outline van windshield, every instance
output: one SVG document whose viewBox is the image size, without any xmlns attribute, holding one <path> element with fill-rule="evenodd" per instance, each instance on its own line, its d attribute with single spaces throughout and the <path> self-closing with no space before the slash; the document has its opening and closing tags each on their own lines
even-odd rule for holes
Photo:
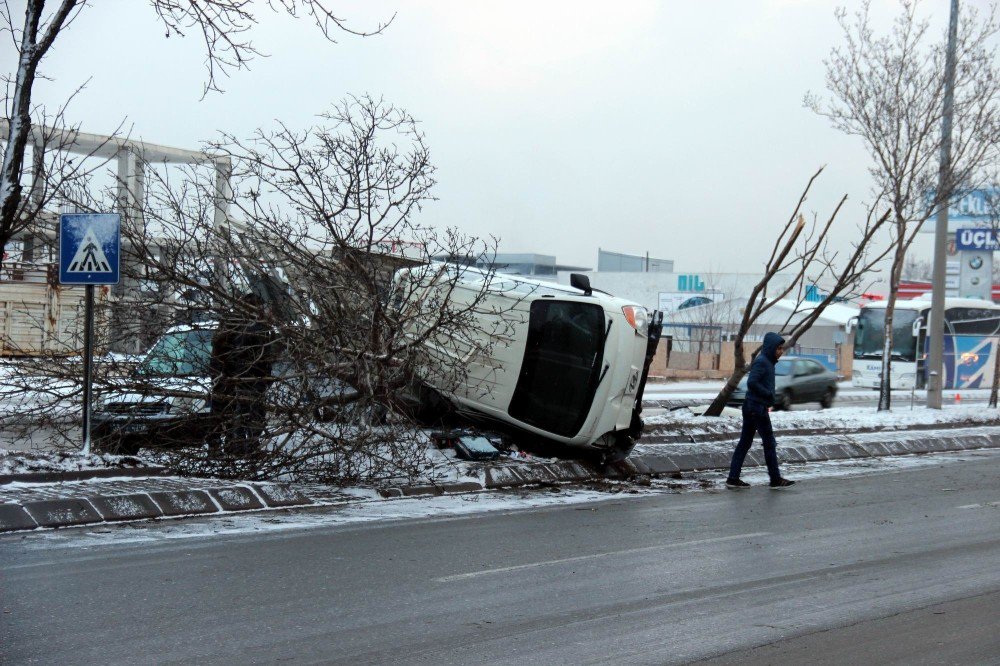
<svg viewBox="0 0 1000 666">
<path fill-rule="evenodd" d="M 140 374 L 150 376 L 207 376 L 209 372 L 213 331 L 204 329 L 193 329 L 185 331 L 167 333 L 157 341 L 138 368 Z"/>
<path fill-rule="evenodd" d="M 526 350 L 518 381 L 509 408 L 509 415 L 525 423 L 561 436 L 571 437 L 578 433 L 588 415 L 601 377 L 606 331 L 606 321 L 602 307 L 596 304 L 545 300 L 538 300 L 531 304 Z"/>
</svg>

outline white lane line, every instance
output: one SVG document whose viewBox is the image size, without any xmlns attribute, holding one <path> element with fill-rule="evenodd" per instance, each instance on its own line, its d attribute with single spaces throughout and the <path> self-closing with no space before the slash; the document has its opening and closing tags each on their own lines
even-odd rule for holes
<svg viewBox="0 0 1000 666">
<path fill-rule="evenodd" d="M 1000 501 L 991 502 L 972 504 L 956 507 L 959 509 L 972 509 L 977 508 L 996 507 L 1000 507 Z"/>
<path fill-rule="evenodd" d="M 767 536 L 772 533 L 766 532 L 755 532 L 722 537 L 710 538 L 664 544 L 565 558 L 544 561 L 532 563 L 465 573 L 436 578 L 434 582 L 451 582 L 473 578 L 481 576 L 529 569 L 558 564 L 583 561 L 607 557 L 632 554 L 664 549 L 698 545 Z"/>
</svg>

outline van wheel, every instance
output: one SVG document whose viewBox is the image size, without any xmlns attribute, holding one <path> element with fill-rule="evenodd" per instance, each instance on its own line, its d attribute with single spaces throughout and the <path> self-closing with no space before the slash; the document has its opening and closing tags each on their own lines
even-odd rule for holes
<svg viewBox="0 0 1000 666">
<path fill-rule="evenodd" d="M 780 395 L 778 402 L 778 408 L 783 411 L 790 411 L 793 405 L 791 392 L 786 390 Z"/>
<path fill-rule="evenodd" d="M 635 444 L 634 440 L 629 436 L 622 432 L 615 432 L 604 435 L 599 441 L 598 445 L 602 448 L 601 464 L 606 465 L 624 461 L 631 452 Z"/>
</svg>

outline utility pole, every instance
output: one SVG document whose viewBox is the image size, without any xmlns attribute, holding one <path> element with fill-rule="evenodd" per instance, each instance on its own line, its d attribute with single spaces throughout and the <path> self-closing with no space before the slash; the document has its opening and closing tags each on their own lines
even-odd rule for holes
<svg viewBox="0 0 1000 666">
<path fill-rule="evenodd" d="M 943 348 L 946 277 L 946 247 L 948 231 L 948 209 L 952 187 L 951 158 L 951 143 L 956 53 L 958 14 L 958 0 L 952 0 L 945 70 L 945 90 L 943 109 L 941 147 L 937 201 L 938 209 L 936 221 L 932 298 L 932 305 L 928 326 L 929 346 L 927 407 L 941 409 L 944 374 L 943 367 Z"/>
</svg>

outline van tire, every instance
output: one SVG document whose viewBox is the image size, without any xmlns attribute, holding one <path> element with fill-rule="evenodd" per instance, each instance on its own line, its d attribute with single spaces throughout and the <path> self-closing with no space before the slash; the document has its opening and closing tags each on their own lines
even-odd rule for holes
<svg viewBox="0 0 1000 666">
<path fill-rule="evenodd" d="M 602 466 L 617 463 L 626 460 L 634 447 L 635 443 L 634 439 L 624 432 L 612 432 L 606 434 L 598 441 L 598 445 L 601 450 L 601 455 L 600 462 Z"/>
</svg>

